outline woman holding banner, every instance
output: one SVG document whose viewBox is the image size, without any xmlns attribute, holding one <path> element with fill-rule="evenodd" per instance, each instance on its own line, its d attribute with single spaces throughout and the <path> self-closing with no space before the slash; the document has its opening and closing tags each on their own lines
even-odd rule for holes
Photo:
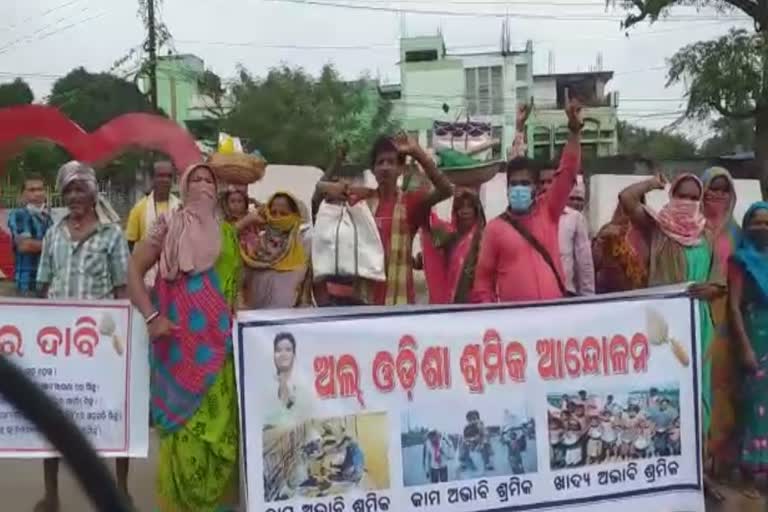
<svg viewBox="0 0 768 512">
<path fill-rule="evenodd" d="M 238 293 L 239 251 L 234 226 L 217 218 L 216 179 L 213 168 L 200 163 L 189 168 L 180 179 L 182 207 L 173 213 L 160 217 L 150 231 L 149 237 L 136 246 L 128 270 L 128 288 L 133 303 L 144 316 L 152 343 L 150 355 L 151 383 L 151 414 L 160 437 L 157 495 L 160 512 L 228 512 L 238 499 L 237 459 L 238 451 L 237 401 L 232 353 L 231 330 L 232 313 Z M 143 275 L 159 261 L 159 272 L 152 300 L 143 284 Z"/>
<path fill-rule="evenodd" d="M 744 397 L 744 437 L 742 447 L 742 465 L 745 475 L 750 478 L 757 473 L 765 473 L 768 468 L 768 447 L 764 442 L 768 434 L 768 387 L 765 382 L 768 377 L 768 202 L 759 202 L 752 205 L 746 213 L 742 224 L 743 235 L 732 258 L 728 273 L 730 314 L 732 331 L 740 346 L 744 365 L 748 372 Z M 750 497 L 759 498 L 760 494 L 753 488 L 745 492 Z"/>
<path fill-rule="evenodd" d="M 681 174 L 672 182 L 669 193 L 669 201 L 658 213 L 644 205 L 642 199 L 649 191 L 666 189 L 667 182 L 662 175 L 632 185 L 620 193 L 620 201 L 635 227 L 643 231 L 651 242 L 650 251 L 649 286 L 660 286 L 691 282 L 690 294 L 700 300 L 700 324 L 702 363 L 702 410 L 705 453 L 709 454 L 708 446 L 712 421 L 712 355 L 711 348 L 715 333 L 710 310 L 710 302 L 724 296 L 726 292 L 725 273 L 715 255 L 712 243 L 705 231 L 707 222 L 701 208 L 706 186 L 694 174 Z M 705 478 L 707 491 L 717 500 L 723 499 L 710 480 Z"/>
</svg>

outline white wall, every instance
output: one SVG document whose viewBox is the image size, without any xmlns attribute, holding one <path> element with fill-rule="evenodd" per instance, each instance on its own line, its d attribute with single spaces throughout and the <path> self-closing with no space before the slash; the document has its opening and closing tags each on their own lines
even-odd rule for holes
<svg viewBox="0 0 768 512">
<path fill-rule="evenodd" d="M 556 78 L 534 78 L 534 100 L 535 104 L 540 106 L 543 108 L 554 108 L 557 103 Z"/>
</svg>

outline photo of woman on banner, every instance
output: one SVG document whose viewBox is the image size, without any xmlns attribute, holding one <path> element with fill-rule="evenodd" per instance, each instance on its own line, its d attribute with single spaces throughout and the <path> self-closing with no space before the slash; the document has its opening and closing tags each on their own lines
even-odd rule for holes
<svg viewBox="0 0 768 512">
<path fill-rule="evenodd" d="M 274 362 L 276 373 L 274 378 L 275 388 L 268 390 L 270 401 L 266 416 L 264 428 L 292 426 L 305 420 L 310 416 L 311 400 L 309 393 L 300 383 L 294 374 L 294 369 L 296 358 L 297 350 L 295 337 L 290 333 L 278 333 L 274 339 L 273 345 L 274 351 Z"/>
</svg>

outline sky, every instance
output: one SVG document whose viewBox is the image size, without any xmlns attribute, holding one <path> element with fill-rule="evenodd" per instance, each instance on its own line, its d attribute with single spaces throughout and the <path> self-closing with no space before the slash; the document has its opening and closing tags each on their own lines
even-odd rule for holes
<svg viewBox="0 0 768 512">
<path fill-rule="evenodd" d="M 386 83 L 398 83 L 398 39 L 402 36 L 431 35 L 441 31 L 450 52 L 475 52 L 499 48 L 503 17 L 508 14 L 513 47 L 522 49 L 528 39 L 534 42 L 534 73 L 548 73 L 551 53 L 555 72 L 587 71 L 597 65 L 598 55 L 602 55 L 602 69 L 616 72 L 608 90 L 619 91 L 620 119 L 658 129 L 670 124 L 685 106 L 683 85 L 666 88 L 666 60 L 684 45 L 722 35 L 732 28 L 750 28 L 748 20 L 739 12 L 720 14 L 683 8 L 674 10 L 668 19 L 649 26 L 646 22 L 625 33 L 621 29 L 622 9 L 607 9 L 601 0 L 161 0 L 158 13 L 173 35 L 175 52 L 196 54 L 205 61 L 206 66 L 224 78 L 233 77 L 240 64 L 257 76 L 265 74 L 269 68 L 283 64 L 302 67 L 315 74 L 325 63 L 333 63 L 344 77 L 351 79 L 365 73 Z M 105 71 L 133 48 L 140 48 L 145 35 L 137 14 L 138 2 L 129 0 L 0 0 L 0 83 L 20 76 L 29 82 L 39 100 L 47 94 L 56 78 L 81 65 L 92 71 Z M 700 144 L 710 132 L 706 124 L 687 122 L 679 129 Z"/>
</svg>

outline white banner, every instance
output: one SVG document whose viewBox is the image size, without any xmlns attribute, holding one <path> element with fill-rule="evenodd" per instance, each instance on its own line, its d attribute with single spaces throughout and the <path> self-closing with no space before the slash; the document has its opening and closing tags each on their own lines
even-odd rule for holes
<svg viewBox="0 0 768 512">
<path fill-rule="evenodd" d="M 148 435 L 149 377 L 147 332 L 141 315 L 135 313 L 128 301 L 71 301 L 0 299 L 0 352 L 17 364 L 53 398 L 82 430 L 98 453 L 106 457 L 146 457 L 148 452 Z M 0 458 L 39 458 L 53 455 L 50 445 L 25 418 L 0 396 Z"/>
<path fill-rule="evenodd" d="M 258 311 L 241 313 L 238 318 L 238 376 L 248 511 L 285 512 L 318 512 L 535 510 L 648 511 L 703 512 L 696 303 L 677 290 L 664 289 L 631 296 L 611 296 L 541 305 L 437 308 Z"/>
</svg>

